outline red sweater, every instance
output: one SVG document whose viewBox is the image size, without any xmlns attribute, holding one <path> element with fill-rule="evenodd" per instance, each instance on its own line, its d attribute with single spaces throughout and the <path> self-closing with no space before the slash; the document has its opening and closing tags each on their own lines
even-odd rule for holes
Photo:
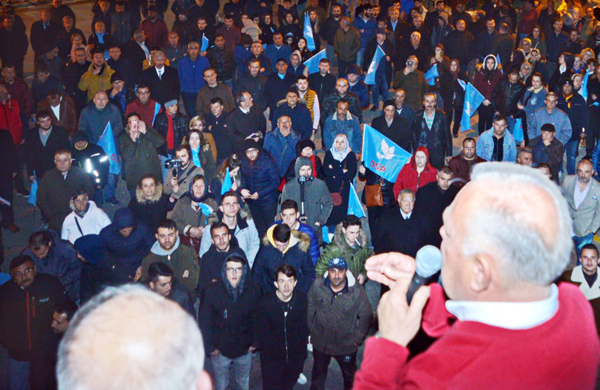
<svg viewBox="0 0 600 390">
<path fill-rule="evenodd" d="M 362 368 L 355 376 L 354 390 L 373 389 L 504 389 L 594 389 L 598 367 L 600 363 L 600 342 L 596 333 L 591 307 L 577 287 L 563 282 L 559 287 L 559 309 L 552 319 L 541 325 L 528 330 L 510 330 L 471 321 L 456 321 L 451 327 L 448 321 L 454 317 L 446 310 L 443 289 L 437 284 L 432 285 L 431 296 L 423 315 L 423 327 L 428 334 L 435 336 L 444 335 L 425 352 L 407 363 L 408 349 L 383 338 L 371 338 L 367 341 Z"/>
<path fill-rule="evenodd" d="M 425 153 L 429 161 L 429 153 L 426 147 L 420 146 L 414 153 L 409 163 L 404 166 L 399 173 L 393 188 L 395 199 L 397 199 L 400 192 L 405 188 L 412 189 L 416 194 L 419 188 L 423 187 L 429 183 L 437 180 L 437 170 L 428 161 L 427 164 L 421 173 L 418 172 L 415 160 L 416 153 L 420 151 Z"/>
</svg>

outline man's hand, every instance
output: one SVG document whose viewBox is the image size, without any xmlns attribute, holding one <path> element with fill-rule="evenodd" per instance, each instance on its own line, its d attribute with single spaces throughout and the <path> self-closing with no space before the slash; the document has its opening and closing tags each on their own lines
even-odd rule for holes
<svg viewBox="0 0 600 390">
<path fill-rule="evenodd" d="M 142 267 L 140 266 L 136 269 L 135 278 L 134 276 L 134 281 L 136 282 L 141 279 L 142 273 Z"/>
<path fill-rule="evenodd" d="M 259 199 L 259 194 L 257 192 L 253 193 L 250 197 L 250 199 L 256 200 Z"/>
<path fill-rule="evenodd" d="M 242 197 L 246 199 L 249 198 L 251 198 L 251 194 L 249 190 L 247 189 L 242 189 L 241 192 Z"/>
<path fill-rule="evenodd" d="M 365 169 L 364 165 L 361 164 L 358 169 L 360 174 L 364 175 L 366 172 L 366 167 Z"/>
<path fill-rule="evenodd" d="M 487 99 L 486 98 L 483 102 L 483 104 L 486 106 L 488 106 L 492 103 Z"/>
<path fill-rule="evenodd" d="M 130 132 L 129 134 L 132 141 L 132 142 L 136 142 L 139 137 L 139 132 Z"/>
<path fill-rule="evenodd" d="M 142 134 L 146 134 L 147 130 L 147 127 L 145 122 L 141 120 L 139 121 L 138 122 L 138 131 Z"/>
<path fill-rule="evenodd" d="M 93 73 L 94 75 L 98 75 L 100 72 L 102 68 L 103 67 L 97 68 L 95 65 L 93 68 Z"/>
<path fill-rule="evenodd" d="M 406 68 L 405 66 L 403 73 L 405 74 L 403 75 L 408 75 L 411 71 L 411 70 L 408 66 Z"/>
<path fill-rule="evenodd" d="M 517 106 L 521 111 L 524 107 L 525 106 L 519 103 L 517 103 Z"/>
<path fill-rule="evenodd" d="M 197 238 L 201 237 L 203 233 L 204 227 L 193 227 L 189 229 L 188 234 L 189 236 L 193 238 Z"/>
<path fill-rule="evenodd" d="M 448 156 L 445 158 L 445 162 L 448 164 L 452 158 L 452 156 Z"/>
<path fill-rule="evenodd" d="M 372 257 L 366 261 L 365 267 L 369 278 L 388 286 L 392 289 L 382 296 L 378 308 L 380 336 L 405 347 L 416 335 L 421 325 L 422 311 L 429 297 L 430 288 L 426 286 L 420 288 L 414 295 L 410 307 L 407 301 L 406 295 L 416 268 L 415 259 L 399 253 L 389 253 Z"/>
<path fill-rule="evenodd" d="M 33 176 L 29 176 L 29 178 L 30 182 L 31 182 L 33 183 L 35 179 L 36 178 L 32 175 Z M 14 174 L 13 177 L 17 175 L 15 174 Z"/>
<path fill-rule="evenodd" d="M 358 281 L 361 285 L 365 283 L 366 278 L 364 274 L 359 274 L 357 280 L 358 278 Z"/>
<path fill-rule="evenodd" d="M 220 355 L 220 351 L 217 349 L 214 350 L 214 351 L 210 353 L 211 356 L 215 356 L 215 357 Z"/>
<path fill-rule="evenodd" d="M 258 349 L 252 346 L 250 346 L 248 350 L 250 353 L 253 353 Z"/>
</svg>

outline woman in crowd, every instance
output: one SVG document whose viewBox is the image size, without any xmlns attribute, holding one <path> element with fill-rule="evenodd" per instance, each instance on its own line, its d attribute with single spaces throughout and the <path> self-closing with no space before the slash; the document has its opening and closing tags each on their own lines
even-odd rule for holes
<svg viewBox="0 0 600 390">
<path fill-rule="evenodd" d="M 440 77 L 440 93 L 444 102 L 445 111 L 448 116 L 448 123 L 454 118 L 452 133 L 455 138 L 458 137 L 458 133 L 463 112 L 465 90 L 458 80 L 462 80 L 465 86 L 468 81 L 467 76 L 460 69 L 460 65 L 457 59 L 450 60 L 450 68 L 448 72 L 443 72 Z"/>
<path fill-rule="evenodd" d="M 490 54 L 484 58 L 483 65 L 476 73 L 474 79 L 473 86 L 486 98 L 478 109 L 479 117 L 478 130 L 480 134 L 491 128 L 494 114 L 494 109 L 492 103 L 492 98 L 495 87 L 502 77 L 502 73 L 497 67 L 497 61 L 495 55 Z"/>
<path fill-rule="evenodd" d="M 294 168 L 297 157 L 306 157 L 310 159 L 313 164 L 313 176 L 320 179 L 324 179 L 323 165 L 320 158 L 315 155 L 316 148 L 314 142 L 308 139 L 299 142 L 296 146 L 296 159 L 290 163 L 290 166 L 289 166 L 285 176 L 286 182 L 288 182 L 292 180 L 296 177 Z"/>
<path fill-rule="evenodd" d="M 190 147 L 192 160 L 195 166 L 203 168 L 206 179 L 208 182 L 214 177 L 216 168 L 215 158 L 213 154 L 211 145 L 202 130 L 190 126 L 190 130 L 184 143 L 188 143 Z M 197 124 L 204 121 L 201 119 L 195 123 L 197 127 Z"/>
<path fill-rule="evenodd" d="M 241 162 L 239 158 L 234 154 L 223 162 L 219 168 L 217 173 L 210 183 L 210 187 L 209 190 L 218 205 L 221 202 L 222 188 L 228 169 L 232 185 L 230 190 L 235 191 L 239 188 L 241 180 L 241 175 L 240 170 Z"/>
<path fill-rule="evenodd" d="M 546 43 L 542 29 L 540 26 L 535 26 L 532 31 L 532 32 L 528 37 L 531 41 L 531 45 L 532 49 L 538 49 L 542 58 L 546 58 Z"/>
<path fill-rule="evenodd" d="M 175 199 L 163 193 L 162 185 L 156 177 L 161 177 L 153 174 L 145 174 L 140 178 L 139 183 L 136 189 L 135 197 L 131 199 L 128 206 L 138 222 L 145 224 L 152 232 L 156 231 L 160 221 L 166 219 L 167 213 L 173 209 L 175 205 Z"/>
<path fill-rule="evenodd" d="M 325 180 L 327 187 L 331 193 L 334 206 L 328 220 L 327 225 L 332 233 L 337 225 L 341 222 L 347 214 L 348 206 L 350 185 L 357 173 L 356 157 L 355 153 L 351 150 L 347 137 L 342 134 L 338 134 L 335 138 L 334 142 L 330 150 L 326 153 L 323 166 L 324 166 Z"/>
</svg>

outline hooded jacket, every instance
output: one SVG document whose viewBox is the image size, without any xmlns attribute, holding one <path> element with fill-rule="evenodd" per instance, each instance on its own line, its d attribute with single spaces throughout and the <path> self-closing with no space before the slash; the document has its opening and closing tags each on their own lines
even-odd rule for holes
<svg viewBox="0 0 600 390">
<path fill-rule="evenodd" d="M 200 310 L 199 321 L 200 328 L 204 339 L 205 351 L 209 354 L 218 349 L 222 355 L 230 359 L 235 359 L 248 353 L 249 347 L 254 345 L 254 321 L 256 305 L 260 296 L 260 289 L 253 281 L 249 266 L 244 262 L 242 275 L 235 292 L 225 275 L 226 260 L 221 267 L 222 280 L 214 283 L 207 290 L 203 304 Z"/>
<path fill-rule="evenodd" d="M 356 352 L 364 340 L 372 322 L 373 312 L 366 293 L 364 287 L 357 283 L 351 272 L 347 272 L 347 287 L 348 291 L 335 296 L 329 286 L 328 275 L 316 279 L 308 294 L 308 321 L 313 347 L 320 352 L 334 356 L 351 354 Z"/>
<path fill-rule="evenodd" d="M 81 263 L 74 248 L 68 243 L 60 240 L 58 233 L 52 230 L 46 230 L 52 235 L 50 249 L 47 255 L 43 260 L 36 257 L 28 245 L 21 253 L 30 257 L 33 261 L 38 274 L 47 274 L 56 277 L 64 287 L 71 299 L 76 303 L 80 296 L 80 285 Z"/>
<path fill-rule="evenodd" d="M 247 259 L 246 255 L 243 250 L 239 247 L 237 239 L 232 235 L 230 242 L 230 247 L 228 251 L 224 252 L 218 251 L 215 245 L 212 243 L 208 250 L 202 255 L 200 272 L 199 276 L 198 295 L 202 298 L 203 293 L 213 282 L 222 280 L 221 270 L 226 258 L 233 254 Z M 205 235 L 210 235 L 210 231 L 208 227 Z"/>
<path fill-rule="evenodd" d="M 293 266 L 297 273 L 297 277 L 298 283 L 296 288 L 300 291 L 307 293 L 311 285 L 315 279 L 315 270 L 309 253 L 310 243 L 310 236 L 295 230 L 292 230 L 290 239 L 287 247 L 284 252 L 279 251 L 275 245 L 275 241 L 273 237 L 273 232 L 276 227 L 271 225 L 262 241 L 262 246 L 257 255 L 255 263 L 253 267 L 253 275 L 255 279 L 261 286 L 263 293 L 274 291 L 275 272 L 278 267 L 284 263 Z"/>
<path fill-rule="evenodd" d="M 128 276 L 132 278 L 135 274 L 136 270 L 141 264 L 144 257 L 149 251 L 155 241 L 154 233 L 149 230 L 147 225 L 138 223 L 130 209 L 125 207 L 119 209 L 115 212 L 112 224 L 107 226 L 101 230 L 100 235 L 108 252 L 120 260 L 127 270 Z M 132 226 L 133 229 L 128 237 L 124 237 L 119 231 Z"/>
<path fill-rule="evenodd" d="M 154 195 L 151 199 L 146 199 L 141 188 L 136 188 L 136 197 L 130 200 L 128 207 L 132 212 L 137 221 L 146 225 L 152 233 L 155 233 L 158 226 L 159 222 L 167 217 L 167 212 L 172 210 L 175 204 L 169 201 L 169 196 L 162 193 L 162 184 L 157 183 Z"/>
<path fill-rule="evenodd" d="M 418 189 L 429 183 L 437 180 L 437 169 L 432 166 L 429 162 L 429 152 L 427 148 L 423 147 L 420 147 L 415 150 L 409 164 L 404 165 L 399 174 L 394 185 L 394 197 L 397 199 L 401 191 L 406 188 L 412 189 L 416 193 Z M 418 173 L 415 158 L 416 153 L 420 151 L 426 154 L 428 162 L 421 173 Z"/>
<path fill-rule="evenodd" d="M 72 199 L 70 203 L 73 210 L 65 219 L 62 226 L 61 239 L 69 241 L 73 244 L 81 236 L 89 234 L 99 234 L 102 229 L 111 223 L 110 219 L 104 211 L 96 205 L 94 201 L 89 200 L 87 211 L 82 216 L 75 211 Z"/>
<path fill-rule="evenodd" d="M 313 151 L 317 149 L 315 145 L 310 139 L 301 141 L 296 144 L 296 154 L 295 158 L 289 165 L 285 174 L 286 183 L 295 179 L 295 167 L 296 159 L 301 156 L 302 151 L 305 147 L 309 147 L 313 149 Z M 324 179 L 324 172 L 321 159 L 317 157 L 313 154 L 310 158 L 313 168 L 313 176 L 320 179 Z"/>
<path fill-rule="evenodd" d="M 316 265 L 315 269 L 317 275 L 322 276 L 327 272 L 329 262 L 332 258 L 341 257 L 345 259 L 352 274 L 358 276 L 362 274 L 366 277 L 365 264 L 366 260 L 373 254 L 366 236 L 365 232 L 361 229 L 357 242 L 354 248 L 350 247 L 345 238 L 342 228 L 342 222 L 336 226 L 334 237 L 331 243 L 325 247 Z"/>
<path fill-rule="evenodd" d="M 305 223 L 313 228 L 320 238 L 321 227 L 325 225 L 333 208 L 333 204 L 331 195 L 324 181 L 312 176 L 301 183 L 299 179 L 300 178 L 299 171 L 302 166 L 307 165 L 313 166 L 311 160 L 305 157 L 298 157 L 295 164 L 296 177 L 284 186 L 278 207 L 277 215 L 281 214 L 281 203 L 287 199 L 293 199 L 299 206 L 301 215 L 307 218 Z M 319 225 L 314 224 L 319 221 Z"/>
<path fill-rule="evenodd" d="M 497 84 L 502 77 L 502 73 L 497 67 L 497 60 L 495 55 L 489 54 L 483 60 L 481 68 L 475 73 L 473 85 L 485 98 L 491 101 L 493 93 Z M 494 59 L 494 67 L 492 71 L 487 70 L 485 67 L 486 62 L 488 58 Z"/>
<path fill-rule="evenodd" d="M 232 241 L 235 237 L 240 248 L 245 254 L 251 268 L 252 267 L 257 253 L 260 246 L 260 239 L 254 222 L 249 212 L 245 209 L 241 208 L 237 216 L 237 225 L 234 231 L 232 233 Z M 212 238 L 210 234 L 203 234 L 199 254 L 202 258 L 212 245 Z M 223 220 L 223 213 L 221 210 L 217 210 L 209 216 L 208 221 L 209 226 L 215 223 Z"/>
<path fill-rule="evenodd" d="M 151 249 L 149 254 L 142 260 L 142 280 L 146 280 L 148 276 L 148 270 L 150 265 L 156 262 L 163 262 L 169 266 L 173 271 L 173 275 L 187 290 L 195 299 L 196 289 L 198 284 L 200 268 L 198 262 L 197 256 L 192 248 L 181 244 L 179 237 L 177 237 L 175 244 L 169 251 L 163 249 L 158 241 L 155 242 Z"/>
<path fill-rule="evenodd" d="M 256 191 L 260 197 L 255 200 L 249 199 L 248 202 L 257 205 L 263 205 L 277 201 L 278 194 L 277 189 L 280 182 L 277 165 L 273 158 L 259 146 L 259 154 L 256 160 L 252 163 L 244 154 L 241 164 L 241 188 L 238 190 L 248 189 L 252 195 Z"/>
</svg>

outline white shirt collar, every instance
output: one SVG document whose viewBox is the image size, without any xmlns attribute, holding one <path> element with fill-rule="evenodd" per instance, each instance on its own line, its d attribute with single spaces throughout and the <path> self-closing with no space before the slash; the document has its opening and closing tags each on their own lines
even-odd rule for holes
<svg viewBox="0 0 600 390">
<path fill-rule="evenodd" d="M 554 283 L 551 287 L 549 298 L 540 301 L 530 302 L 490 302 L 460 301 L 448 300 L 445 305 L 447 310 L 461 321 L 470 321 L 479 322 L 487 325 L 514 330 L 530 329 L 540 325 L 551 319 L 555 314 L 559 307 L 558 294 L 558 288 Z"/>
<path fill-rule="evenodd" d="M 409 213 L 408 214 L 406 213 L 401 209 L 400 208 L 400 212 L 403 218 L 405 219 L 409 218 L 409 220 L 412 214 L 412 211 Z"/>
<path fill-rule="evenodd" d="M 245 109 L 241 107 L 238 108 L 245 114 L 248 114 L 250 111 L 250 109 Z"/>
</svg>

